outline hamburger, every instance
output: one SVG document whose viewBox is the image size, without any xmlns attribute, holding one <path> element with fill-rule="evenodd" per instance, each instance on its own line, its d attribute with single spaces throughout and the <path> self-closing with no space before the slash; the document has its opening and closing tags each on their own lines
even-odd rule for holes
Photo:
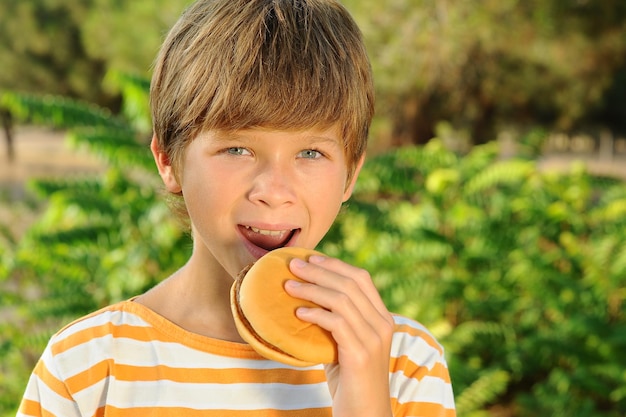
<svg viewBox="0 0 626 417">
<path fill-rule="evenodd" d="M 316 325 L 303 321 L 296 317 L 295 312 L 298 307 L 320 307 L 309 301 L 295 298 L 286 293 L 284 286 L 287 280 L 304 281 L 293 274 L 289 269 L 289 262 L 295 258 L 306 260 L 313 254 L 322 255 L 314 250 L 292 247 L 285 247 L 271 251 L 240 272 L 231 289 L 231 308 L 237 329 L 242 338 L 258 353 L 265 358 L 289 365 L 303 367 L 323 363 L 337 362 L 337 346 L 330 332 Z"/>
</svg>

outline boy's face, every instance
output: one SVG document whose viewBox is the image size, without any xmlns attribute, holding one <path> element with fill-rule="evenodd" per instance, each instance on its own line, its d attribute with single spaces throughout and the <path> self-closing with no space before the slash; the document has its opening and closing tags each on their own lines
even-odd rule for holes
<svg viewBox="0 0 626 417">
<path fill-rule="evenodd" d="M 299 131 L 284 131 L 264 129 L 254 129 L 224 132 L 212 130 L 203 133 L 191 142 L 186 149 L 179 181 L 175 179 L 171 167 L 157 158 L 161 174 L 169 191 L 183 194 L 194 232 L 195 246 L 202 245 L 208 251 L 205 255 L 215 258 L 232 277 L 244 267 L 272 249 L 283 246 L 315 247 L 327 232 L 344 202 L 350 197 L 361 163 L 348 184 L 348 171 L 339 129 L 334 127 L 326 130 L 316 128 Z"/>
</svg>

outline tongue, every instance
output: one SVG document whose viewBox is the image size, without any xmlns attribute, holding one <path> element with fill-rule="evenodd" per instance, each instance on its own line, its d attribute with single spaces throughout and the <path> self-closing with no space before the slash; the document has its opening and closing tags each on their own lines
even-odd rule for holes
<svg viewBox="0 0 626 417">
<path fill-rule="evenodd" d="M 269 235 L 258 233 L 246 228 L 242 228 L 242 231 L 245 237 L 253 244 L 266 250 L 271 250 L 276 249 L 283 246 L 288 242 L 292 235 L 292 231 L 285 231 L 282 233 L 275 235 Z"/>
</svg>

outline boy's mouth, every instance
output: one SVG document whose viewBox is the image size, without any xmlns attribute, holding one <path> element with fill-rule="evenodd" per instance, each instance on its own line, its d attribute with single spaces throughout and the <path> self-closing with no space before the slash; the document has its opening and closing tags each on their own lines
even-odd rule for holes
<svg viewBox="0 0 626 417">
<path fill-rule="evenodd" d="M 244 225 L 240 225 L 240 230 L 243 236 L 251 243 L 256 246 L 265 250 L 270 251 L 287 245 L 298 229 L 271 230 L 261 229 L 252 226 Z"/>
</svg>

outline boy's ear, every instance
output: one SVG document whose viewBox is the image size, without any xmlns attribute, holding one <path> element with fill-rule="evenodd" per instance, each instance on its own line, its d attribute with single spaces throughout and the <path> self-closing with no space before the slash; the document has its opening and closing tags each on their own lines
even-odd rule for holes
<svg viewBox="0 0 626 417">
<path fill-rule="evenodd" d="M 158 171 L 164 183 L 166 190 L 171 193 L 178 194 L 183 190 L 174 174 L 174 170 L 171 164 L 169 156 L 160 148 L 156 135 L 153 135 L 150 147 L 158 169 Z"/>
<path fill-rule="evenodd" d="M 345 202 L 351 197 L 355 185 L 361 169 L 365 160 L 365 152 L 361 157 L 356 165 L 353 173 L 348 184 L 347 184 L 342 201 Z"/>
</svg>

